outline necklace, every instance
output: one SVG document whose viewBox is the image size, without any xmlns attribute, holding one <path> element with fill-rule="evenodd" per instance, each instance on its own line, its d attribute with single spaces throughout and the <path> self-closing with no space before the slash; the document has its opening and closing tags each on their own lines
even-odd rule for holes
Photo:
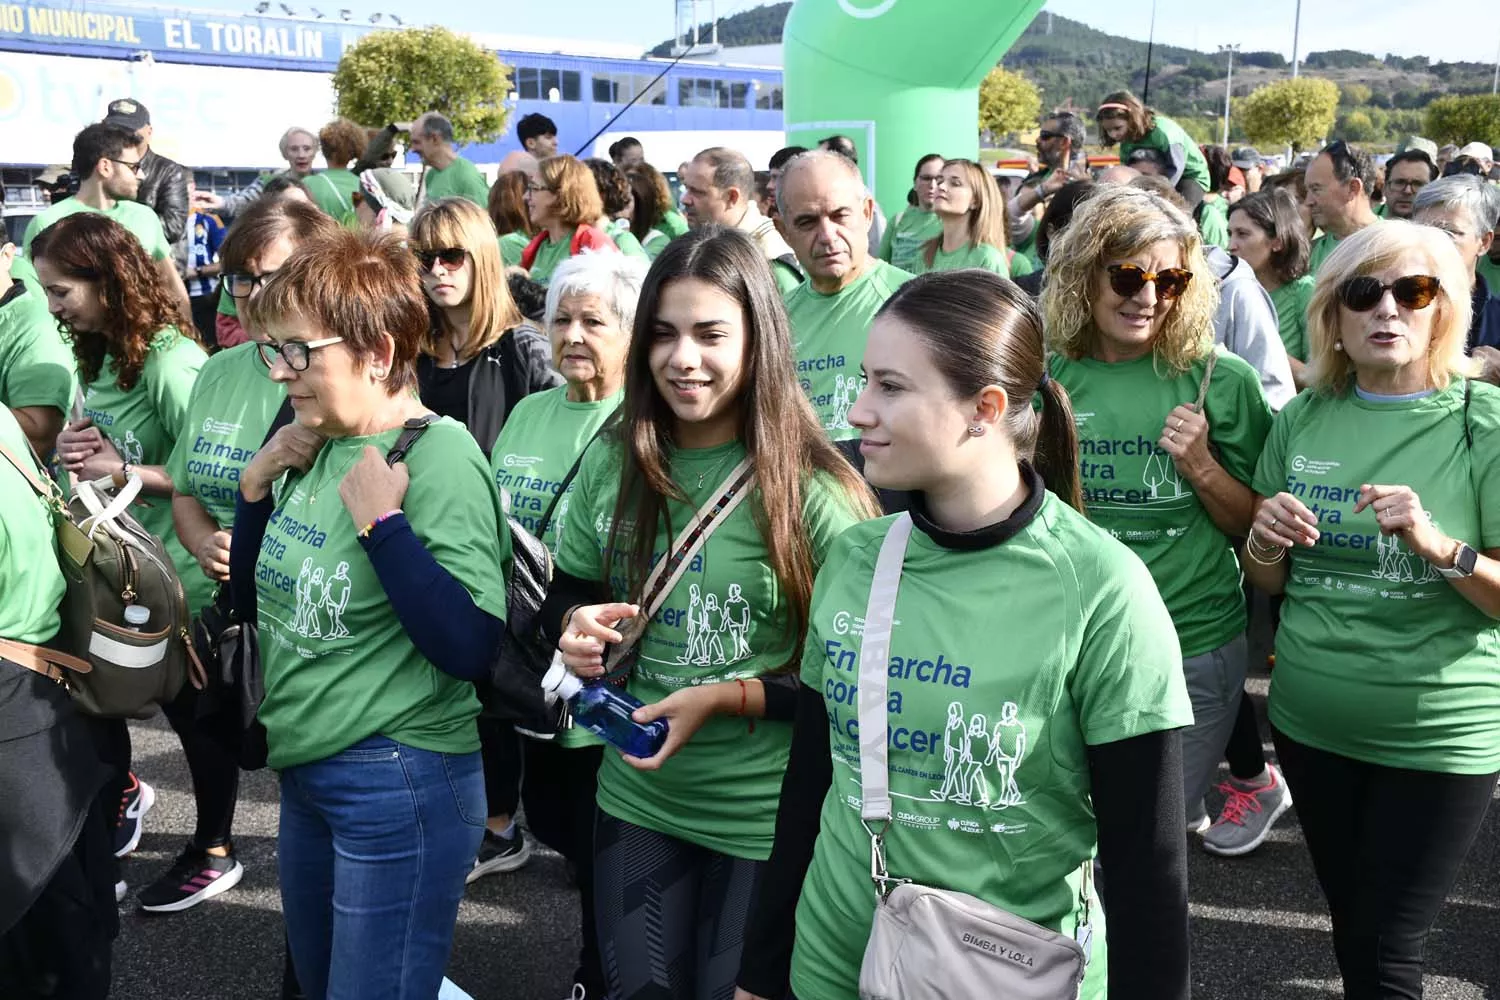
<svg viewBox="0 0 1500 1000">
<path fill-rule="evenodd" d="M 331 474 L 325 475 L 309 489 L 309 507 L 318 501 L 318 492 L 336 478 L 336 482 L 341 482 L 344 474 L 349 470 L 355 459 L 362 451 L 357 449 L 344 463 Z"/>
<path fill-rule="evenodd" d="M 716 475 L 731 456 L 726 455 L 711 469 L 706 470 L 698 474 L 695 489 L 701 489 L 710 474 Z"/>
</svg>

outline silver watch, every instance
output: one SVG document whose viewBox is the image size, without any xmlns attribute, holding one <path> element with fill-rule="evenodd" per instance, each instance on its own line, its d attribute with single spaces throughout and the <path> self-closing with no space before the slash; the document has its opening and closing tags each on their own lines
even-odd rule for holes
<svg viewBox="0 0 1500 1000">
<path fill-rule="evenodd" d="M 1451 568 L 1435 567 L 1442 576 L 1449 579 L 1460 579 L 1472 577 L 1477 563 L 1477 552 L 1466 544 L 1460 542 L 1454 558 L 1454 563 Z"/>
</svg>

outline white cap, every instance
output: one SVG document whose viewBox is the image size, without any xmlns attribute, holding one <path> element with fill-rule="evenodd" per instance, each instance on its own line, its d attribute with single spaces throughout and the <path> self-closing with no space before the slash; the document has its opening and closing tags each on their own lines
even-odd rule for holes
<svg viewBox="0 0 1500 1000">
<path fill-rule="evenodd" d="M 132 626 L 142 626 L 148 623 L 150 619 L 150 609 L 144 606 L 131 604 L 124 608 L 123 618 L 126 624 Z"/>
<path fill-rule="evenodd" d="M 581 690 L 583 683 L 579 678 L 568 671 L 562 660 L 561 651 L 555 653 L 552 663 L 541 681 L 541 686 L 549 701 L 559 698 L 566 700 L 570 699 Z"/>
<path fill-rule="evenodd" d="M 1457 151 L 1457 156 L 1468 156 L 1483 161 L 1493 161 L 1494 157 L 1492 148 L 1484 143 L 1475 141 L 1465 145 Z"/>
</svg>

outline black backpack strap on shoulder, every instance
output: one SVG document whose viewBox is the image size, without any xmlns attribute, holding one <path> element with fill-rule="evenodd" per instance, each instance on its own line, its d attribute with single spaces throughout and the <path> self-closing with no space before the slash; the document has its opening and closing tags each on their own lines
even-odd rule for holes
<svg viewBox="0 0 1500 1000">
<path fill-rule="evenodd" d="M 582 461 L 594 443 L 607 432 L 618 425 L 621 410 L 617 408 L 605 421 L 585 445 L 570 469 L 561 482 L 538 525 L 535 537 L 542 538 L 562 497 L 566 494 L 581 467 Z"/>
<path fill-rule="evenodd" d="M 1469 421 L 1469 411 L 1472 394 L 1472 379 L 1466 378 L 1465 381 L 1462 414 L 1463 429 L 1467 447 L 1472 453 L 1473 445 L 1473 433 Z"/>
<path fill-rule="evenodd" d="M 281 429 L 294 421 L 295 414 L 290 401 L 290 397 L 286 397 L 273 419 L 260 446 L 265 447 L 277 433 Z"/>
<path fill-rule="evenodd" d="M 407 454 L 430 425 L 441 418 L 435 413 L 427 413 L 422 416 L 410 419 L 405 422 L 400 435 L 386 456 L 387 465 L 392 466 L 404 460 Z"/>
</svg>

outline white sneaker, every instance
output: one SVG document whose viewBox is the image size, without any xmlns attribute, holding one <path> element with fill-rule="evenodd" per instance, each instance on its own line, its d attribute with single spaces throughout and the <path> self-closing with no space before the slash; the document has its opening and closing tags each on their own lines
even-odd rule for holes
<svg viewBox="0 0 1500 1000">
<path fill-rule="evenodd" d="M 122 902 L 126 895 L 128 890 L 127 884 L 123 879 L 116 883 L 114 888 L 116 901 L 117 903 Z"/>
</svg>

